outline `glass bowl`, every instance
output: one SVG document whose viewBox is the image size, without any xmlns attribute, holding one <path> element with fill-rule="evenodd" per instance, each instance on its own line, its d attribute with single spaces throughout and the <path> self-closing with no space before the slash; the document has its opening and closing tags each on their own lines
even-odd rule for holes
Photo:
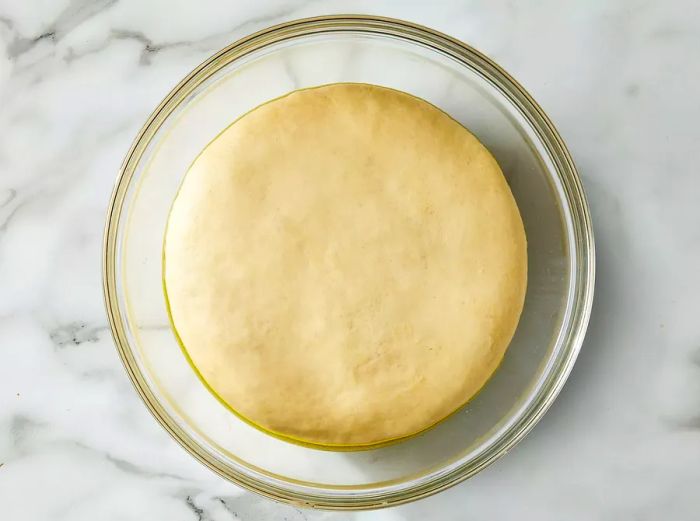
<svg viewBox="0 0 700 521">
<path fill-rule="evenodd" d="M 594 277 L 594 248 L 589 212 L 577 173 L 564 143 L 540 107 L 506 72 L 476 50 L 443 34 L 402 21 L 366 16 L 330 16 L 289 22 L 253 34 L 218 52 L 181 81 L 154 111 L 127 154 L 118 177 L 107 218 L 104 249 L 104 288 L 108 315 L 117 347 L 134 386 L 158 421 L 193 456 L 230 481 L 264 495 L 299 505 L 333 509 L 377 508 L 425 497 L 474 475 L 513 447 L 536 423 L 556 397 L 570 371 L 582 342 L 592 302 Z M 237 419 L 206 390 L 186 361 L 170 328 L 162 287 L 162 242 L 169 208 L 183 176 L 198 152 L 233 120 L 259 104 L 296 89 L 336 82 L 362 82 L 399 89 L 431 102 L 468 127 L 494 154 L 507 178 L 520 209 L 528 238 L 529 283 L 524 310 L 516 334 L 499 369 L 477 397 L 446 421 L 419 436 L 394 445 L 367 451 L 337 452 L 308 448 L 276 439 Z"/>
</svg>

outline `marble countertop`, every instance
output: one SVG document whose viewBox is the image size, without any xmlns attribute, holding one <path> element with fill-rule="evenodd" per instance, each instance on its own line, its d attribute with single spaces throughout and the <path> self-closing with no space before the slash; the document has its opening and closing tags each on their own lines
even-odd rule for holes
<svg viewBox="0 0 700 521">
<path fill-rule="evenodd" d="M 221 1 L 56 0 L 52 2 L 0 0 L 0 456 L 0 518 L 11 520 L 143 520 L 442 520 L 697 520 L 700 515 L 700 179 L 697 171 L 700 110 L 700 10 L 694 1 L 568 1 L 515 2 L 273 1 L 235 5 Z M 599 257 L 596 299 L 587 339 L 570 379 L 555 405 L 530 435 L 507 456 L 471 480 L 427 500 L 388 510 L 350 514 L 302 511 L 249 494 L 220 479 L 185 453 L 154 421 L 132 389 L 112 344 L 103 307 L 100 268 L 104 214 L 118 167 L 134 135 L 152 109 L 179 79 L 214 51 L 243 35 L 277 22 L 298 17 L 341 12 L 364 12 L 408 19 L 451 34 L 485 51 L 521 81 L 550 115 L 568 143 L 582 175 L 592 209 Z"/>
</svg>

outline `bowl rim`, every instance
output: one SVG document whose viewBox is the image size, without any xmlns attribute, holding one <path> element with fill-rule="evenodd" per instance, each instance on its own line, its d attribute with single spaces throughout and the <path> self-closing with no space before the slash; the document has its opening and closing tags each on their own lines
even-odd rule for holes
<svg viewBox="0 0 700 521">
<path fill-rule="evenodd" d="M 566 381 L 582 345 L 592 306 L 595 275 L 595 248 L 590 212 L 578 173 L 566 146 L 547 115 L 522 86 L 490 58 L 463 42 L 427 27 L 394 18 L 365 15 L 327 15 L 293 20 L 268 27 L 236 41 L 217 52 L 198 66 L 176 85 L 151 114 L 134 139 L 120 167 L 108 207 L 103 240 L 102 277 L 104 300 L 111 332 L 118 352 L 130 380 L 149 411 L 167 432 L 193 457 L 224 478 L 244 488 L 270 498 L 299 506 L 336 510 L 359 510 L 388 507 L 427 497 L 471 477 L 511 450 L 534 427 L 551 405 Z M 473 459 L 434 474 L 430 479 L 381 489 L 349 490 L 293 487 L 271 480 L 264 481 L 225 466 L 207 453 L 196 440 L 184 432 L 162 406 L 141 373 L 130 347 L 119 308 L 117 293 L 117 277 L 118 229 L 124 201 L 137 165 L 147 145 L 171 112 L 205 79 L 225 65 L 269 45 L 289 39 L 334 32 L 373 34 L 399 38 L 448 55 L 475 71 L 508 99 L 529 123 L 549 152 L 569 207 L 578 269 L 571 274 L 572 298 L 569 320 L 563 322 L 560 334 L 561 358 L 550 369 L 543 384 L 517 422 L 503 431 L 491 447 Z"/>
</svg>

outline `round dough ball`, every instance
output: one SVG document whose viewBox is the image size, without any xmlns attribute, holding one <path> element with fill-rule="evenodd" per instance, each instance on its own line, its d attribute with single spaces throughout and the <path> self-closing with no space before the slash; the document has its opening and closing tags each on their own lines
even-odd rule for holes
<svg viewBox="0 0 700 521">
<path fill-rule="evenodd" d="M 523 305 L 527 274 L 526 237 L 516 203 L 496 161 L 483 145 L 461 125 L 431 104 L 402 92 L 365 84 L 334 84 L 295 92 L 261 106 L 237 120 L 204 149 L 188 171 L 172 207 L 164 247 L 164 280 L 173 326 L 196 370 L 219 398 L 246 420 L 274 435 L 323 447 L 367 447 L 410 436 L 439 422 L 474 396 L 497 368 L 515 331 Z"/>
</svg>

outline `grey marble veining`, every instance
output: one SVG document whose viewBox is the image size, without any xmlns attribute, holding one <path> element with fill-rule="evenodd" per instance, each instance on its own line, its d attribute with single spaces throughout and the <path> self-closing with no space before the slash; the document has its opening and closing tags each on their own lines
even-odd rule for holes
<svg viewBox="0 0 700 521">
<path fill-rule="evenodd" d="M 700 183 L 697 168 L 700 77 L 700 7 L 693 1 L 459 2 L 277 1 L 240 4 L 210 0 L 174 5 L 166 0 L 59 0 L 48 2 L 0 0 L 0 443 L 0 519 L 43 520 L 323 520 L 525 519 L 550 520 L 696 520 L 700 514 Z M 213 52 L 241 36 L 274 23 L 298 17 L 339 12 L 364 12 L 408 19 L 447 32 L 487 52 L 523 83 L 554 120 L 572 150 L 590 199 L 598 248 L 598 282 L 589 334 L 569 382 L 549 413 L 528 438 L 505 458 L 466 483 L 424 501 L 384 511 L 350 514 L 303 511 L 246 493 L 215 476 L 182 451 L 153 420 L 131 388 L 111 341 L 102 304 L 100 262 L 104 213 L 119 164 L 135 133 L 152 109 L 178 80 Z"/>
</svg>

